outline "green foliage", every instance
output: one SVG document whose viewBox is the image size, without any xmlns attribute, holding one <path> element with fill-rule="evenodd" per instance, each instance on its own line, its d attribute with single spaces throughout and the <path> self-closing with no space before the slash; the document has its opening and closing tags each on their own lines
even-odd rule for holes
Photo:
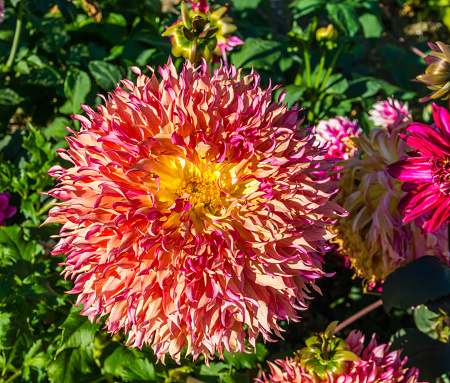
<svg viewBox="0 0 450 383">
<path fill-rule="evenodd" d="M 431 256 L 424 256 L 390 274 L 383 285 L 382 297 L 384 306 L 388 312 L 394 307 L 406 309 L 407 308 L 429 302 L 450 294 L 450 269 L 445 262 L 438 258 Z"/>
</svg>

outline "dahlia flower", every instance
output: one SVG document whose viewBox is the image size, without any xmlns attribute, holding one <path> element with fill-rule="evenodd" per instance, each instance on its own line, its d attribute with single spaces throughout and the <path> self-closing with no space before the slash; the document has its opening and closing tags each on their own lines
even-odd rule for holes
<svg viewBox="0 0 450 383">
<path fill-rule="evenodd" d="M 4 219 L 6 219 L 11 217 L 16 213 L 17 209 L 16 207 L 10 206 L 9 205 L 10 193 L 8 192 L 2 192 L 4 193 L 0 193 L 0 226 L 4 226 L 6 225 L 4 221 Z"/>
<path fill-rule="evenodd" d="M 314 171 L 324 171 L 333 166 L 333 160 L 322 159 L 324 151 L 314 146 L 314 137 L 306 130 L 299 130 L 298 110 L 287 110 L 287 106 L 271 100 L 273 88 L 263 90 L 259 87 L 260 77 L 255 73 L 242 77 L 234 67 L 221 67 L 210 74 L 205 61 L 199 70 L 187 61 L 179 75 L 170 61 L 159 71 L 162 78 L 144 76 L 136 67 L 137 84 L 125 80 L 96 112 L 83 105 L 87 117 L 73 116 L 81 122 L 81 130 L 68 139 L 70 150 L 59 149 L 60 156 L 74 164 L 68 170 L 56 165 L 48 171 L 61 182 L 48 194 L 63 200 L 50 210 L 47 222 L 62 223 L 61 237 L 52 254 L 66 254 L 65 275 L 76 279 L 72 294 L 78 294 L 77 305 L 85 305 L 82 313 L 91 319 L 108 314 L 105 325 L 112 334 L 123 328 L 128 334 L 127 344 L 139 347 L 148 343 L 163 362 L 166 352 L 178 361 L 183 348 L 196 359 L 202 353 L 208 361 L 217 351 L 221 357 L 224 349 L 242 353 L 247 343 L 254 346 L 259 333 L 267 341 L 274 334 L 280 336 L 279 320 L 299 320 L 298 310 L 304 310 L 309 285 L 316 290 L 315 280 L 324 275 L 320 253 L 331 248 L 325 241 L 332 236 L 326 228 L 343 209 L 329 199 L 335 188 L 334 181 L 316 182 L 309 175 Z"/>
<path fill-rule="evenodd" d="M 372 108 L 369 112 L 369 118 L 374 124 L 377 127 L 386 129 L 391 130 L 395 128 L 399 125 L 404 125 L 401 127 L 405 127 L 407 123 L 411 122 L 411 113 L 408 107 L 408 103 L 403 103 L 393 97 L 390 97 L 386 100 L 380 101 L 375 103 Z"/>
<path fill-rule="evenodd" d="M 405 209 L 403 221 L 407 222 L 422 217 L 423 221 L 422 229 L 427 233 L 432 233 L 441 228 L 443 223 L 448 221 L 450 216 L 450 115 L 448 110 L 433 104 L 433 118 L 437 127 L 433 127 L 420 123 L 410 123 L 406 130 L 410 134 L 406 139 L 407 144 L 416 151 L 412 156 L 403 158 L 388 167 L 388 171 L 391 176 L 405 183 L 402 187 L 406 193 L 402 199 L 400 208 Z"/>
<path fill-rule="evenodd" d="M 432 234 L 421 236 L 420 221 L 402 222 L 402 215 L 398 208 L 401 199 L 405 194 L 401 189 L 401 183 L 397 181 L 388 173 L 386 166 L 393 163 L 405 155 L 410 149 L 399 134 L 405 131 L 402 123 L 390 131 L 381 128 L 372 130 L 370 138 L 364 137 L 353 138 L 356 147 L 363 152 L 362 158 L 356 157 L 340 162 L 342 167 L 339 171 L 341 177 L 338 184 L 339 190 L 335 200 L 349 212 L 348 216 L 339 218 L 332 229 L 339 234 L 333 241 L 339 245 L 338 252 L 348 260 L 358 276 L 364 279 L 370 288 L 376 287 L 391 273 L 398 268 L 424 255 L 436 255 L 448 263 L 449 257 L 447 235 L 446 230 L 441 229 Z"/>
<path fill-rule="evenodd" d="M 366 382 L 389 383 L 417 383 L 419 372 L 416 368 L 407 369 L 405 365 L 407 357 L 401 359 L 401 350 L 395 351 L 390 351 L 390 344 L 378 345 L 374 333 L 368 346 L 364 348 L 364 335 L 359 331 L 352 331 L 346 339 L 321 335 L 310 338 L 306 341 L 307 347 L 299 351 L 295 357 L 284 360 L 276 360 L 275 363 L 268 362 L 271 372 L 269 376 L 264 373 L 262 383 L 327 383 L 357 383 Z"/>
<path fill-rule="evenodd" d="M 237 37 L 232 35 L 237 29 L 232 18 L 228 14 L 228 9 L 226 6 L 216 5 L 210 7 L 205 0 L 199 0 L 198 2 L 188 1 L 193 10 L 188 10 L 186 5 L 182 2 L 182 17 L 165 31 L 162 35 L 171 37 L 172 45 L 172 53 L 177 57 L 182 56 L 194 63 L 203 57 L 208 62 L 212 61 L 213 55 L 217 57 L 221 56 L 227 64 L 227 59 L 226 52 L 232 50 L 234 46 L 242 45 L 244 42 Z"/>
<path fill-rule="evenodd" d="M 427 101 L 431 99 L 438 99 L 440 98 L 445 100 L 450 97 L 450 46 L 447 45 L 441 42 L 437 42 L 436 44 L 430 43 L 427 45 L 434 51 L 423 59 L 428 64 L 425 73 L 416 77 L 417 80 L 426 84 L 429 89 L 433 91 L 432 93 L 422 99 L 421 102 Z"/>
<path fill-rule="evenodd" d="M 329 158 L 349 159 L 355 154 L 357 150 L 351 139 L 353 137 L 362 135 L 362 130 L 358 125 L 356 121 L 353 121 L 345 117 L 338 117 L 327 120 L 320 120 L 316 128 L 316 140 L 322 145 L 329 144 L 326 156 L 324 157 Z"/>
</svg>

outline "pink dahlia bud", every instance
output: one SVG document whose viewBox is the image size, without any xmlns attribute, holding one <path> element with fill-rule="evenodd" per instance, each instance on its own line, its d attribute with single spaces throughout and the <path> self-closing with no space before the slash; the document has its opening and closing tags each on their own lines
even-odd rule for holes
<svg viewBox="0 0 450 383">
<path fill-rule="evenodd" d="M 81 122 L 81 130 L 68 137 L 69 150 L 59 149 L 60 156 L 74 164 L 68 170 L 57 165 L 48 171 L 60 184 L 48 194 L 63 201 L 50 210 L 47 222 L 62 222 L 61 237 L 52 254 L 66 254 L 65 274 L 76 279 L 72 293 L 78 294 L 77 305 L 85 305 L 82 313 L 92 319 L 109 314 L 105 325 L 113 334 L 123 328 L 128 334 L 127 344 L 140 347 L 149 343 L 162 361 L 167 352 L 178 361 L 184 348 L 196 358 L 202 354 L 208 359 L 224 349 L 243 353 L 247 343 L 254 346 L 259 333 L 267 341 L 282 330 L 277 321 L 286 319 L 299 320 L 297 310 L 304 310 L 309 285 L 316 289 L 315 280 L 324 275 L 319 252 L 329 250 L 326 240 L 332 236 L 326 228 L 344 210 L 329 199 L 335 188 L 335 182 L 315 182 L 309 175 L 314 171 L 325 171 L 333 165 L 332 161 L 320 160 L 325 152 L 314 145 L 314 139 L 307 130 L 299 130 L 298 112 L 271 100 L 273 89 L 260 89 L 260 77 L 255 73 L 242 77 L 235 67 L 216 69 L 211 76 L 205 62 L 197 69 L 187 61 L 179 75 L 170 60 L 160 71 L 161 80 L 154 73 L 149 79 L 136 68 L 137 84 L 125 80 L 96 112 L 84 105 L 87 117 L 73 116 Z"/>
<path fill-rule="evenodd" d="M 407 358 L 401 358 L 401 351 L 390 351 L 390 344 L 378 345 L 374 334 L 368 346 L 364 348 L 364 335 L 358 331 L 352 331 L 345 340 L 338 337 L 326 338 L 324 343 L 325 335 L 320 335 L 310 338 L 306 341 L 307 347 L 299 351 L 295 357 L 284 360 L 276 360 L 275 363 L 268 362 L 271 371 L 268 377 L 264 372 L 262 383 L 333 383 L 387 382 L 417 383 L 419 371 L 415 368 L 409 369 L 405 367 Z M 305 357 L 309 352 L 309 358 L 306 362 Z"/>
<path fill-rule="evenodd" d="M 450 114 L 448 110 L 433 104 L 433 116 L 436 126 L 430 126 L 420 123 L 411 123 L 406 129 L 409 135 L 406 139 L 407 144 L 416 151 L 412 157 L 405 157 L 387 167 L 389 174 L 404 183 L 402 187 L 406 192 L 399 207 L 405 209 L 404 221 L 409 221 L 421 217 L 423 221 L 422 229 L 427 233 L 431 233 L 441 228 L 444 223 L 449 221 L 450 216 Z"/>
<path fill-rule="evenodd" d="M 3 20 L 4 16 L 4 0 L 0 0 L 0 24 Z"/>
<path fill-rule="evenodd" d="M 419 221 L 402 222 L 402 212 L 398 209 L 405 192 L 401 190 L 401 183 L 393 178 L 387 169 L 411 150 L 401 138 L 400 134 L 406 131 L 401 123 L 391 131 L 380 128 L 371 131 L 370 137 L 359 137 L 354 139 L 356 147 L 362 151 L 363 155 L 339 162 L 343 169 L 340 169 L 339 191 L 334 200 L 350 212 L 347 216 L 339 218 L 333 228 L 338 234 L 333 241 L 339 245 L 339 253 L 347 259 L 357 275 L 363 279 L 371 289 L 383 282 L 387 276 L 398 268 L 424 255 L 434 255 L 449 263 L 447 232 L 443 227 L 432 234 L 422 235 Z"/>
<path fill-rule="evenodd" d="M 10 193 L 8 192 L 2 192 L 4 193 L 0 193 L 0 226 L 4 226 L 6 225 L 4 221 L 6 219 L 11 217 L 16 213 L 17 209 L 18 208 L 9 205 Z"/>
<path fill-rule="evenodd" d="M 354 145 L 351 138 L 362 135 L 362 130 L 357 124 L 356 120 L 353 121 L 345 117 L 338 117 L 327 120 L 320 120 L 316 128 L 316 139 L 322 146 L 329 145 L 327 151 L 326 158 L 333 158 L 348 159 L 354 156 L 358 149 Z"/>
<path fill-rule="evenodd" d="M 404 127 L 411 121 L 411 113 L 407 103 L 403 103 L 392 97 L 390 97 L 386 100 L 377 102 L 372 106 L 372 110 L 369 111 L 369 119 L 373 122 L 376 127 L 389 130 L 393 130 L 401 125 Z"/>
</svg>

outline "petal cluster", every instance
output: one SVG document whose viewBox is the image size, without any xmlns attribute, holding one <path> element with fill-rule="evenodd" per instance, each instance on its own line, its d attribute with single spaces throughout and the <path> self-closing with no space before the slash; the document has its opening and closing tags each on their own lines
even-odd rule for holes
<svg viewBox="0 0 450 383">
<path fill-rule="evenodd" d="M 399 127 L 402 124 L 404 128 L 407 123 L 411 121 L 411 113 L 407 104 L 400 101 L 392 97 L 390 97 L 386 100 L 379 101 L 374 104 L 369 112 L 369 118 L 374 124 L 378 128 L 383 128 L 388 130 L 392 130 Z"/>
<path fill-rule="evenodd" d="M 358 137 L 353 139 L 356 147 L 361 150 L 361 155 L 341 162 L 339 189 L 335 201 L 342 205 L 350 214 L 345 217 L 340 217 L 333 227 L 338 234 L 334 240 L 339 246 L 339 253 L 348 259 L 352 268 L 372 288 L 381 282 L 396 269 L 424 255 L 435 255 L 449 262 L 447 235 L 446 230 L 441 229 L 432 234 L 422 235 L 419 221 L 402 222 L 402 214 L 399 210 L 400 200 L 406 195 L 401 189 L 401 183 L 393 178 L 386 169 L 388 165 L 396 162 L 411 150 L 401 138 L 401 133 L 405 133 L 404 122 L 389 129 L 379 128 L 371 131 L 370 137 Z"/>
<path fill-rule="evenodd" d="M 356 121 L 353 121 L 345 117 L 336 117 L 328 120 L 320 120 L 316 128 L 316 140 L 322 145 L 329 145 L 327 151 L 326 157 L 329 158 L 350 159 L 356 152 L 357 150 L 350 138 L 362 135 L 362 130 L 359 126 Z"/>
<path fill-rule="evenodd" d="M 432 93 L 422 99 L 421 102 L 429 101 L 431 99 L 442 99 L 447 100 L 450 96 L 450 46 L 447 45 L 441 42 L 437 42 L 436 44 L 432 43 L 427 44 L 434 51 L 424 58 L 424 60 L 428 65 L 424 74 L 422 74 L 416 77 L 417 81 L 425 83 L 429 89 L 433 91 Z"/>
<path fill-rule="evenodd" d="M 405 157 L 387 167 L 391 176 L 403 182 L 402 188 L 406 193 L 401 202 L 400 207 L 405 209 L 404 221 L 409 221 L 420 218 L 423 222 L 422 226 L 425 233 L 431 233 L 441 229 L 443 224 L 449 220 L 450 216 L 450 114 L 447 109 L 433 104 L 433 116 L 435 123 L 434 127 L 419 123 L 412 123 L 406 128 L 409 135 L 406 139 L 407 144 L 416 151 L 409 157 Z"/>
<path fill-rule="evenodd" d="M 266 341 L 282 330 L 276 321 L 287 319 L 299 320 L 298 310 L 304 310 L 309 286 L 318 289 L 313 282 L 324 275 L 320 253 L 329 249 L 326 240 L 333 236 L 325 229 L 339 215 L 345 214 L 342 208 L 329 200 L 335 189 L 334 181 L 316 182 L 311 174 L 316 171 L 328 171 L 335 163 L 323 158 L 324 151 L 314 146 L 314 138 L 308 130 L 299 130 L 298 110 L 287 110 L 287 105 L 271 101 L 272 88 L 261 90 L 257 73 L 243 76 L 233 66 L 219 68 L 211 75 L 205 62 L 199 69 L 187 62 L 179 75 L 170 61 L 160 71 L 161 80 L 154 74 L 149 78 L 136 68 L 137 83 L 125 80 L 96 111 L 84 106 L 87 117 L 75 116 L 81 123 L 81 130 L 66 138 L 71 148 L 59 151 L 61 157 L 73 164 L 71 168 L 53 167 L 48 173 L 59 179 L 59 185 L 48 193 L 62 201 L 52 208 L 46 222 L 62 222 L 61 237 L 52 254 L 65 254 L 65 275 L 76 279 L 72 294 L 78 294 L 77 305 L 85 305 L 82 313 L 92 320 L 107 314 L 106 327 L 113 333 L 125 328 L 128 337 L 127 344 L 140 347 L 149 343 L 158 357 L 163 360 L 166 353 L 178 360 L 183 349 L 196 358 L 202 354 L 208 359 L 224 350 L 243 352 L 247 344 L 254 345 L 259 333 Z"/>
<path fill-rule="evenodd" d="M 358 331 L 352 331 L 345 341 L 348 345 L 350 350 L 359 357 L 357 361 L 346 361 L 346 371 L 341 373 L 336 377 L 330 373 L 328 379 L 319 379 L 313 376 L 302 368 L 299 358 L 286 358 L 286 360 L 276 360 L 275 363 L 268 362 L 271 371 L 269 376 L 264 373 L 262 383 L 268 383 L 352 383 L 370 382 L 385 383 L 416 383 L 418 380 L 418 370 L 414 368 L 409 369 L 404 366 L 408 358 L 401 358 L 401 351 L 390 351 L 390 345 L 384 344 L 378 345 L 374 334 L 370 342 L 366 348 L 364 345 L 364 335 Z"/>
<path fill-rule="evenodd" d="M 17 208 L 9 205 L 10 193 L 8 192 L 2 192 L 4 193 L 0 193 L 0 226 L 4 226 L 6 225 L 4 221 L 6 219 L 11 217 L 17 212 Z"/>
</svg>

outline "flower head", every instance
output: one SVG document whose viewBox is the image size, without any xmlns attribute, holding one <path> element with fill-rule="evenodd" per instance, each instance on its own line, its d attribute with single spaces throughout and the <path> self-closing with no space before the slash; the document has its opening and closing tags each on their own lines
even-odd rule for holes
<svg viewBox="0 0 450 383">
<path fill-rule="evenodd" d="M 408 107 L 408 103 L 404 103 L 392 97 L 391 97 L 386 100 L 380 101 L 375 103 L 372 108 L 369 112 L 369 119 L 373 122 L 376 127 L 385 129 L 392 130 L 399 127 L 399 125 L 402 125 L 401 129 L 405 127 L 407 123 L 411 122 L 411 113 Z"/>
<path fill-rule="evenodd" d="M 388 167 L 388 171 L 391 176 L 405 183 L 402 188 L 406 193 L 402 199 L 400 208 L 405 208 L 404 222 L 410 221 L 421 217 L 423 221 L 423 230 L 427 233 L 431 233 L 439 229 L 443 223 L 448 221 L 450 217 L 450 114 L 448 110 L 433 104 L 433 116 L 436 126 L 432 127 L 421 123 L 410 123 L 406 129 L 409 135 L 406 139 L 407 144 L 416 151 L 412 156 L 403 158 Z"/>
<path fill-rule="evenodd" d="M 271 372 L 269 376 L 263 373 L 263 379 L 259 382 L 268 383 L 353 383 L 367 382 L 390 383 L 417 383 L 419 371 L 415 368 L 407 369 L 405 365 L 407 358 L 401 358 L 401 351 L 390 351 L 390 344 L 378 345 L 374 334 L 368 346 L 364 348 L 364 335 L 358 331 L 352 331 L 346 339 L 321 335 L 308 339 L 306 350 L 314 349 L 316 357 L 310 359 L 309 367 L 305 367 L 304 357 L 308 355 L 306 351 L 301 350 L 297 356 L 283 360 L 276 360 L 275 363 L 268 362 Z M 326 340 L 326 348 L 322 347 Z M 318 342 L 318 337 L 323 338 Z M 308 347 L 308 342 L 313 344 Z"/>
<path fill-rule="evenodd" d="M 372 289 L 396 269 L 424 255 L 435 255 L 447 261 L 449 260 L 447 233 L 442 229 L 430 235 L 421 235 L 420 221 L 402 222 L 402 215 L 398 208 L 401 199 L 405 194 L 401 189 L 401 183 L 395 180 L 385 168 L 405 155 L 410 149 L 398 134 L 405 131 L 401 124 L 391 131 L 381 128 L 372 131 L 370 138 L 358 137 L 353 139 L 356 147 L 363 152 L 362 158 L 356 157 L 341 162 L 339 190 L 335 200 L 349 212 L 348 216 L 339 218 L 333 228 L 338 234 L 334 241 L 339 244 L 339 253 L 348 259 L 356 274 L 364 279 Z"/>
<path fill-rule="evenodd" d="M 306 309 L 307 289 L 318 278 L 324 275 L 319 251 L 326 251 L 331 247 L 325 241 L 332 236 L 325 227 L 344 210 L 329 199 L 335 187 L 333 181 L 317 182 L 310 177 L 311 172 L 326 170 L 334 165 L 332 160 L 323 160 L 323 151 L 314 145 L 314 137 L 306 130 L 299 130 L 298 112 L 271 100 L 272 89 L 262 90 L 259 86 L 259 76 L 255 73 L 242 77 L 233 66 L 217 68 L 211 76 L 205 61 L 199 70 L 187 61 L 179 75 L 169 59 L 168 65 L 160 69 L 161 80 L 154 74 L 150 79 L 135 68 L 137 84 L 125 80 L 96 112 L 84 106 L 88 118 L 75 116 L 81 123 L 82 129 L 69 138 L 70 150 L 58 150 L 63 158 L 74 163 L 68 170 L 57 165 L 48 171 L 61 182 L 49 194 L 62 200 L 49 213 L 48 222 L 62 222 L 61 237 L 52 254 L 66 254 L 65 274 L 75 279 L 74 294 L 79 294 L 77 304 L 84 304 L 83 314 L 92 319 L 109 314 L 105 324 L 111 333 L 124 328 L 128 335 L 128 344 L 139 347 L 149 343 L 162 361 L 166 352 L 178 360 L 183 347 L 196 358 L 203 353 L 208 360 L 217 350 L 221 356 L 224 349 L 242 353 L 247 342 L 254 346 L 259 333 L 267 340 L 282 330 L 276 321 L 286 319 L 299 320 L 297 310 Z"/>
<path fill-rule="evenodd" d="M 322 145 L 329 144 L 326 156 L 328 158 L 350 159 L 356 153 L 357 149 L 353 144 L 350 138 L 362 135 L 362 130 L 359 126 L 356 121 L 353 121 L 345 117 L 338 117 L 319 121 L 316 130 L 316 140 Z"/>
<path fill-rule="evenodd" d="M 228 14 L 228 8 L 225 6 L 215 5 L 211 7 L 207 4 L 206 0 L 199 0 L 198 2 L 188 1 L 192 8 L 190 12 L 184 2 L 181 6 L 182 14 L 182 18 L 175 23 L 166 30 L 162 35 L 171 37 L 172 45 L 172 53 L 177 57 L 182 56 L 194 63 L 204 57 L 208 63 L 212 60 L 214 54 L 218 58 L 221 56 L 226 64 L 227 60 L 226 52 L 243 43 L 238 37 L 232 35 L 237 29 L 232 18 Z"/>
<path fill-rule="evenodd" d="M 8 192 L 2 192 L 4 193 L 0 193 L 0 226 L 4 226 L 6 225 L 4 221 L 6 219 L 11 217 L 16 213 L 17 209 L 18 208 L 9 205 L 10 193 Z"/>
<path fill-rule="evenodd" d="M 421 102 L 427 101 L 431 99 L 438 99 L 440 98 L 445 100 L 450 97 L 450 47 L 442 42 L 437 42 L 436 44 L 430 43 L 427 45 L 434 51 L 424 58 L 424 61 L 428 64 L 425 73 L 416 77 L 417 80 L 426 84 L 429 89 L 433 91 L 431 94 L 423 98 Z"/>
</svg>

